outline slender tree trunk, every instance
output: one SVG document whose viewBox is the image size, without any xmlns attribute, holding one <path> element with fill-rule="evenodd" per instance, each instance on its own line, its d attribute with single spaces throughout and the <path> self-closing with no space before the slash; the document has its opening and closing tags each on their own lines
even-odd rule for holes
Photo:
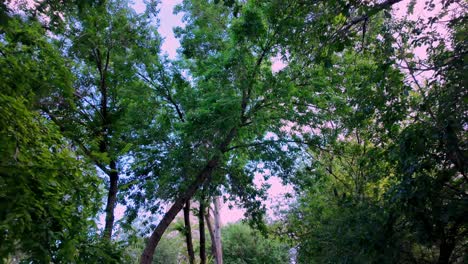
<svg viewBox="0 0 468 264">
<path fill-rule="evenodd" d="M 106 79 L 110 58 L 110 53 L 108 49 L 106 52 L 104 65 L 103 63 L 101 54 L 98 48 L 95 52 L 96 65 L 100 74 L 100 82 L 99 86 L 101 95 L 100 107 L 101 121 L 101 134 L 102 138 L 100 144 L 100 153 L 107 153 L 109 150 L 109 134 L 111 123 L 108 113 L 108 89 Z M 109 164 L 110 170 L 108 174 L 110 183 L 105 211 L 106 213 L 105 226 L 103 236 L 104 240 L 111 240 L 114 223 L 114 210 L 117 202 L 118 180 L 119 177 L 116 164 L 116 160 L 112 159 Z"/>
<path fill-rule="evenodd" d="M 213 172 L 218 166 L 221 158 L 221 154 L 219 154 L 212 157 L 212 158 L 196 177 L 196 179 L 180 197 L 176 199 L 174 203 L 168 211 L 163 217 L 161 221 L 150 236 L 140 259 L 140 264 L 151 264 L 156 247 L 165 231 L 170 224 L 183 207 L 187 200 L 191 199 L 191 198 L 205 181 L 209 181 Z M 237 128 L 233 128 L 222 143 L 218 148 L 221 153 L 225 153 L 227 150 L 229 145 L 237 133 Z"/>
<path fill-rule="evenodd" d="M 214 211 L 214 218 L 211 217 L 210 212 L 209 206 L 205 215 L 207 226 L 209 230 L 211 241 L 211 245 L 212 254 L 214 258 L 216 264 L 223 264 L 222 250 L 221 235 L 221 231 L 220 227 L 221 227 L 219 211 L 220 205 L 219 196 L 213 197 Z"/>
<path fill-rule="evenodd" d="M 210 214 L 210 207 L 208 207 L 205 216 L 206 225 L 207 225 L 209 231 L 211 242 L 211 250 L 213 257 L 214 255 L 215 261 L 216 261 L 216 247 L 214 231 L 213 221 Z M 217 262 L 214 263 L 218 264 L 217 263 Z"/>
<path fill-rule="evenodd" d="M 214 226 L 215 246 L 216 252 L 215 256 L 217 264 L 223 264 L 222 244 L 221 237 L 221 229 L 220 208 L 220 196 L 215 196 L 213 201 L 214 205 Z"/>
<path fill-rule="evenodd" d="M 200 201 L 199 212 L 198 219 L 199 217 L 199 223 L 200 243 L 200 252 L 199 250 L 200 258 L 200 264 L 206 264 L 206 247 L 205 228 L 204 220 L 205 212 L 205 202 L 202 197 Z"/>
<path fill-rule="evenodd" d="M 110 165 L 110 169 L 111 169 L 109 177 L 110 177 L 110 185 L 108 193 L 107 202 L 105 212 L 106 213 L 105 220 L 105 225 L 103 237 L 106 241 L 111 239 L 114 223 L 114 210 L 117 202 L 118 180 L 118 176 L 119 178 L 118 172 L 116 168 L 116 162 L 111 160 Z"/>
<path fill-rule="evenodd" d="M 444 239 L 441 243 L 440 245 L 439 252 L 439 256 L 437 264 L 449 264 L 450 262 L 450 258 L 453 252 L 455 245 L 456 244 L 451 241 L 448 241 Z"/>
<path fill-rule="evenodd" d="M 190 264 L 194 264 L 195 258 L 195 257 L 192 240 L 192 235 L 190 219 L 190 200 L 189 200 L 185 203 L 184 212 L 185 234 L 189 261 Z"/>
</svg>

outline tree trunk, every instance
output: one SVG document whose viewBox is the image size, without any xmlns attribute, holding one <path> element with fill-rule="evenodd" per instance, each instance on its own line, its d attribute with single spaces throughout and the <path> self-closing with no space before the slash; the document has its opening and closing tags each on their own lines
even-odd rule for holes
<svg viewBox="0 0 468 264">
<path fill-rule="evenodd" d="M 101 135 L 102 137 L 99 148 L 101 153 L 107 153 L 109 150 L 109 134 L 111 123 L 108 114 L 108 88 L 106 82 L 106 78 L 110 57 L 110 53 L 107 49 L 105 65 L 102 64 L 102 58 L 99 49 L 96 49 L 96 61 L 100 76 L 100 86 L 99 86 L 101 94 L 100 110 L 101 118 Z M 103 235 L 103 239 L 108 241 L 111 240 L 114 223 L 114 210 L 117 202 L 118 180 L 119 177 L 116 164 L 116 160 L 112 159 L 109 164 L 110 170 L 108 174 L 110 182 L 106 207 L 105 211 L 106 213 L 105 226 Z"/>
<path fill-rule="evenodd" d="M 221 158 L 221 154 L 213 156 L 213 157 L 196 177 L 196 179 L 180 197 L 176 199 L 174 203 L 168 211 L 163 217 L 161 221 L 153 232 L 148 241 L 140 259 L 140 264 L 151 264 L 155 250 L 163 234 L 172 221 L 184 206 L 187 200 L 191 199 L 191 198 L 205 181 L 209 181 L 213 172 L 217 167 Z M 233 127 L 218 149 L 221 153 L 225 153 L 229 145 L 237 133 L 237 129 Z"/>
<path fill-rule="evenodd" d="M 190 200 L 189 200 L 185 203 L 184 212 L 185 234 L 189 261 L 190 264 L 194 264 L 195 258 L 192 240 L 191 226 L 190 219 Z"/>
<path fill-rule="evenodd" d="M 205 216 L 206 225 L 207 225 L 209 231 L 211 242 L 211 250 L 212 254 L 214 257 L 214 258 L 216 262 L 216 247 L 214 231 L 213 221 L 210 214 L 210 207 L 208 207 Z M 217 262 L 214 263 L 218 264 L 217 263 Z"/>
<path fill-rule="evenodd" d="M 162 236 L 167 228 L 176 216 L 184 206 L 187 200 L 191 199 L 191 198 L 196 192 L 200 186 L 204 183 L 206 179 L 210 177 L 214 170 L 218 165 L 221 156 L 216 156 L 211 160 L 210 160 L 203 170 L 199 174 L 195 182 L 191 184 L 187 190 L 177 199 L 171 207 L 166 213 L 148 240 L 148 241 L 140 259 L 140 264 L 151 264 L 155 250 Z"/>
<path fill-rule="evenodd" d="M 111 170 L 109 174 L 110 181 L 110 185 L 108 193 L 106 209 L 105 210 L 106 215 L 105 220 L 105 226 L 103 236 L 103 240 L 109 240 L 111 239 L 114 223 L 114 210 L 117 202 L 118 180 L 119 176 L 116 167 L 116 162 L 111 160 L 110 165 Z"/>
<path fill-rule="evenodd" d="M 439 256 L 437 264 L 449 264 L 450 262 L 450 258 L 452 254 L 454 249 L 455 243 L 451 241 L 448 241 L 444 239 L 441 243 L 440 245 L 439 252 Z"/>
<path fill-rule="evenodd" d="M 206 247 L 205 228 L 204 220 L 205 212 L 205 203 L 203 199 L 203 198 L 200 200 L 199 213 L 198 217 L 199 219 L 200 247 L 200 252 L 199 250 L 200 256 L 200 264 L 206 264 Z"/>
<path fill-rule="evenodd" d="M 215 245 L 216 252 L 215 256 L 216 262 L 218 264 L 223 264 L 222 244 L 221 237 L 221 229 L 220 208 L 220 196 L 215 196 L 214 199 L 214 227 Z"/>
<path fill-rule="evenodd" d="M 221 227 L 219 210 L 220 208 L 219 196 L 213 197 L 214 209 L 214 220 L 210 214 L 210 210 L 209 206 L 206 214 L 205 217 L 209 231 L 212 245 L 211 248 L 214 259 L 216 264 L 222 264 L 223 262 L 222 252 L 221 233 Z"/>
</svg>

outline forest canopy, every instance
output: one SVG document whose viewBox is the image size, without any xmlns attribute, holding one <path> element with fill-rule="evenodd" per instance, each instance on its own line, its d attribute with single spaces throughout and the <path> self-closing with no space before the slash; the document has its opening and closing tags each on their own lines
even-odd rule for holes
<svg viewBox="0 0 468 264">
<path fill-rule="evenodd" d="M 405 1 L 399 0 L 361 1 L 325 0 L 183 0 L 173 11 L 182 16 L 183 26 L 172 29 L 180 44 L 175 57 L 166 56 L 162 47 L 160 1 L 145 1 L 146 9 L 138 13 L 130 0 L 8 0 L 0 4 L 0 263 L 436 263 L 466 263 L 468 259 L 468 179 L 467 2 L 454 0 Z M 267 186 L 257 184 L 257 177 L 275 177 L 293 188 L 286 205 L 275 211 L 275 217 L 266 213 Z M 245 210 L 244 222 L 223 226 L 221 206 L 233 203 Z M 117 204 L 126 210 L 122 218 L 116 217 Z"/>
</svg>

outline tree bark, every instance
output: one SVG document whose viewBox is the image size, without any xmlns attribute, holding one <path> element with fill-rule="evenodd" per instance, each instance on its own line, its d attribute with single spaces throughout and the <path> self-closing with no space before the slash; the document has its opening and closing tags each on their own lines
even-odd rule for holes
<svg viewBox="0 0 468 264">
<path fill-rule="evenodd" d="M 450 262 L 450 258 L 454 249 L 455 245 L 455 243 L 451 241 L 448 241 L 444 239 L 441 243 L 440 245 L 439 252 L 439 256 L 437 264 L 449 264 Z"/>
<path fill-rule="evenodd" d="M 105 64 L 103 65 L 102 57 L 99 49 L 96 49 L 95 54 L 96 63 L 100 76 L 100 81 L 99 86 L 101 94 L 100 108 L 101 122 L 101 135 L 102 137 L 99 148 L 101 153 L 105 153 L 109 152 L 109 135 L 111 123 L 108 110 L 108 89 L 106 79 L 110 58 L 110 51 L 106 50 L 105 60 Z M 115 159 L 112 159 L 109 164 L 110 170 L 108 174 L 110 183 L 105 211 L 106 213 L 105 226 L 103 235 L 103 239 L 108 241 L 111 239 L 114 225 L 114 210 L 117 202 L 118 180 L 118 173 Z"/>
<path fill-rule="evenodd" d="M 108 192 L 107 203 L 105 211 L 106 215 L 105 220 L 105 226 L 103 236 L 104 240 L 110 240 L 112 236 L 113 229 L 114 223 L 114 210 L 117 202 L 118 180 L 118 176 L 119 178 L 118 172 L 116 168 L 116 162 L 111 160 L 110 165 L 111 170 L 109 174 L 110 182 L 109 190 Z"/>
<path fill-rule="evenodd" d="M 151 264 L 155 250 L 162 236 L 167 228 L 173 220 L 183 207 L 186 201 L 190 199 L 207 178 L 211 176 L 211 175 L 214 170 L 218 165 L 220 159 L 219 155 L 212 158 L 205 167 L 199 174 L 195 182 L 178 198 L 164 216 L 149 238 L 145 248 L 140 259 L 140 264 Z"/>
<path fill-rule="evenodd" d="M 220 208 L 220 196 L 215 196 L 213 201 L 214 205 L 214 226 L 215 246 L 216 252 L 215 256 L 216 262 L 218 264 L 223 264 L 222 244 L 221 237 L 221 229 Z"/>
<path fill-rule="evenodd" d="M 223 264 L 222 247 L 221 238 L 221 234 L 220 209 L 220 205 L 219 196 L 215 196 L 213 199 L 214 210 L 213 211 L 214 218 L 211 217 L 210 212 L 209 206 L 207 212 L 205 215 L 206 222 L 209 230 L 211 241 L 211 245 L 212 254 L 214 258 L 216 264 Z"/>
<path fill-rule="evenodd" d="M 184 206 L 185 202 L 191 198 L 205 181 L 208 181 L 214 171 L 218 166 L 221 159 L 221 155 L 227 151 L 229 145 L 237 133 L 237 128 L 232 128 L 228 135 L 218 148 L 218 150 L 222 154 L 215 155 L 211 158 L 197 176 L 196 179 L 180 197 L 176 199 L 174 203 L 168 211 L 163 217 L 161 221 L 155 229 L 149 239 L 140 259 L 140 264 L 151 264 L 156 247 L 165 231 L 172 221 Z"/>
<path fill-rule="evenodd" d="M 189 261 L 190 264 L 194 264 L 195 258 L 192 240 L 192 236 L 190 218 L 190 200 L 189 200 L 185 203 L 184 212 L 185 234 Z"/>
<path fill-rule="evenodd" d="M 216 260 L 216 247 L 214 231 L 213 221 L 210 214 L 210 207 L 208 207 L 205 216 L 206 225 L 207 225 L 211 241 L 211 249 L 212 255 L 214 256 L 215 262 Z M 216 261 L 215 263 L 217 263 Z"/>
<path fill-rule="evenodd" d="M 205 203 L 203 199 L 203 197 L 200 201 L 199 212 L 198 218 L 199 218 L 200 248 L 199 252 L 200 256 L 200 264 L 206 264 L 206 247 L 205 228 L 204 220 L 205 212 Z"/>
</svg>

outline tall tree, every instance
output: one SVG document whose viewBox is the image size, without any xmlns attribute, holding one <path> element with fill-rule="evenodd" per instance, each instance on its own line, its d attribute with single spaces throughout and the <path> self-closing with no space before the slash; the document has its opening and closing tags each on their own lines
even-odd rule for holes
<svg viewBox="0 0 468 264">
<path fill-rule="evenodd" d="M 211 242 L 212 255 L 216 264 L 222 264 L 223 262 L 222 250 L 221 231 L 220 208 L 220 196 L 216 196 L 211 199 L 213 202 L 213 208 L 211 205 L 207 206 L 206 211 L 205 218 L 207 227 L 209 231 Z M 211 211 L 213 211 L 213 218 L 211 212 Z"/>
<path fill-rule="evenodd" d="M 198 217 L 199 223 L 199 240 L 200 246 L 199 250 L 200 262 L 202 264 L 206 264 L 207 259 L 206 256 L 206 246 L 205 225 L 205 220 L 204 222 L 205 217 L 205 213 L 206 209 L 205 202 L 202 198 L 199 203 Z"/>
<path fill-rule="evenodd" d="M 43 102 L 53 101 L 55 95 L 61 95 L 64 100 L 71 100 L 71 84 L 73 79 L 67 63 L 46 36 L 46 31 L 36 19 L 14 15 L 10 11 L 0 25 L 0 72 L 2 79 L 0 86 L 0 211 L 0 262 L 18 252 L 30 263 L 74 262 L 93 230 L 93 221 L 89 221 L 96 212 L 100 201 L 97 177 L 86 163 L 81 160 L 73 148 L 60 132 L 58 128 L 47 119 L 40 115 L 40 107 Z"/>
<path fill-rule="evenodd" d="M 193 246 L 192 237 L 192 232 L 191 228 L 190 215 L 191 211 L 189 210 L 191 209 L 190 204 L 190 200 L 188 200 L 185 205 L 183 210 L 184 216 L 184 224 L 185 226 L 184 233 L 186 240 L 187 251 L 189 259 L 189 264 L 194 264 L 195 258 L 194 250 Z"/>
<path fill-rule="evenodd" d="M 468 223 L 463 215 L 467 212 L 468 198 L 466 194 L 468 181 L 466 164 L 468 155 L 466 126 L 467 114 L 466 63 L 467 43 L 463 36 L 467 34 L 467 6 L 451 2 L 442 2 L 438 13 L 434 3 L 427 3 L 424 8 L 429 12 L 434 12 L 434 16 L 425 19 L 426 22 L 419 25 L 411 21 L 405 21 L 400 29 L 401 34 L 398 43 L 400 48 L 403 67 L 408 71 L 414 92 L 411 106 L 414 111 L 410 124 L 403 128 L 395 142 L 394 149 L 396 168 L 400 181 L 396 189 L 405 194 L 400 197 L 398 210 L 403 213 L 401 217 L 407 219 L 411 230 L 415 235 L 415 240 L 429 247 L 437 247 L 437 263 L 452 263 L 462 259 L 466 260 L 467 256 L 463 249 L 466 245 L 466 239 L 463 239 Z M 420 45 L 427 45 L 427 58 L 418 59 L 411 53 Z M 411 39 L 410 44 L 402 44 L 406 39 Z M 447 30 L 445 34 L 441 25 Z M 394 198 L 397 193 L 392 193 Z"/>
<path fill-rule="evenodd" d="M 302 49 L 299 39 L 309 43 L 307 45 L 332 43 L 336 39 L 341 41 L 329 51 L 338 49 L 347 43 L 342 40 L 353 27 L 366 21 L 365 16 L 370 16 L 399 1 L 387 1 L 372 8 L 361 3 L 351 6 L 343 1 L 325 2 L 309 5 L 300 1 L 270 2 L 257 1 L 239 2 L 235 1 L 207 3 L 203 1 L 185 1 L 179 9 L 184 11 L 185 28 L 176 30 L 182 45 L 183 63 L 191 82 L 186 84 L 184 90 L 173 90 L 179 99 L 178 104 L 173 104 L 175 110 L 179 109 L 185 116 L 183 124 L 170 118 L 173 126 L 181 129 L 173 132 L 166 142 L 173 142 L 172 148 L 178 147 L 179 151 L 169 151 L 169 157 L 183 153 L 190 153 L 189 159 L 178 159 L 191 169 L 184 184 L 170 184 L 176 196 L 172 198 L 174 202 L 151 235 L 141 258 L 141 263 L 150 263 L 154 250 L 167 227 L 184 205 L 186 201 L 192 197 L 203 184 L 213 182 L 224 183 L 235 182 L 247 175 L 247 179 L 252 179 L 253 169 L 248 166 L 249 161 L 265 158 L 272 160 L 268 165 L 279 165 L 275 161 L 281 160 L 281 146 L 286 144 L 282 141 L 264 141 L 267 130 L 281 134 L 282 119 L 290 120 L 289 114 L 297 116 L 290 104 L 291 99 L 298 95 L 283 79 L 284 74 L 272 74 L 270 58 L 276 55 L 280 44 L 284 47 L 284 51 Z M 337 21 L 332 30 L 325 30 L 331 33 L 323 41 L 320 37 L 327 24 L 336 17 Z M 246 195 L 245 203 L 258 208 L 259 202 Z M 257 191 L 250 180 L 250 188 L 237 189 L 240 193 L 248 190 Z M 287 174 L 292 171 L 286 167 L 275 170 Z M 170 163 L 173 171 L 183 167 L 179 164 Z M 298 36 L 293 35 L 285 36 L 284 31 L 296 32 Z M 298 33 L 302 30 L 307 34 L 301 39 Z M 259 151 L 252 152 L 254 146 L 262 146 Z M 231 173 L 226 174 L 220 173 L 220 167 Z M 158 167 L 160 175 L 168 173 Z M 290 161 L 281 165 L 293 167 Z M 310 56 L 323 54 L 311 51 Z M 359 16 L 364 11 L 365 15 Z"/>
<path fill-rule="evenodd" d="M 208 209 L 205 215 L 205 222 L 209 232 L 211 243 L 211 254 L 213 257 L 215 261 L 216 264 L 217 262 L 216 243 L 215 239 L 213 221 L 214 221 L 210 213 L 210 209 L 208 206 L 207 210 Z"/>
<path fill-rule="evenodd" d="M 75 107 L 67 107 L 57 108 L 53 105 L 44 108 L 49 116 L 60 126 L 62 130 L 107 177 L 107 198 L 105 210 L 105 225 L 102 237 L 107 241 L 111 238 L 114 227 L 114 212 L 117 202 L 117 195 L 119 187 L 119 178 L 123 171 L 125 164 L 123 160 L 132 148 L 132 143 L 135 139 L 133 131 L 150 122 L 146 117 L 151 116 L 149 102 L 152 96 L 146 95 L 145 86 L 140 84 L 135 66 L 139 58 L 148 52 L 159 54 L 159 35 L 148 17 L 152 18 L 150 11 L 139 16 L 123 1 L 109 1 L 91 5 L 85 5 L 77 15 L 71 15 L 67 18 L 70 24 L 64 33 L 60 35 L 63 47 L 68 58 L 74 62 L 73 73 L 77 76 L 74 85 Z"/>
<path fill-rule="evenodd" d="M 460 216 L 466 213 L 466 168 L 460 164 L 466 159 L 466 132 L 462 128 L 466 118 L 464 104 L 460 101 L 466 97 L 466 88 L 461 73 L 462 55 L 466 50 L 466 42 L 460 41 L 459 34 L 466 31 L 466 27 L 461 25 L 466 19 L 466 9 L 455 3 L 441 3 L 440 12 L 426 19 L 395 21 L 387 16 L 386 23 L 367 32 L 368 43 L 379 43 L 379 45 L 368 44 L 365 51 L 357 47 L 351 51 L 345 49 L 338 57 L 330 57 L 332 66 L 326 74 L 331 82 L 329 86 L 339 90 L 328 89 L 320 90 L 322 95 L 334 99 L 333 110 L 328 109 L 330 126 L 318 135 L 326 143 L 320 151 L 312 151 L 310 167 L 297 179 L 305 186 L 298 203 L 300 207 L 292 209 L 289 219 L 292 229 L 286 230 L 297 243 L 299 263 L 317 263 L 350 261 L 354 262 L 449 263 L 465 261 L 466 255 L 462 249 L 466 244 L 466 239 L 462 239 L 467 222 Z M 413 49 L 427 44 L 427 59 L 416 57 Z M 440 24 L 446 24 L 449 30 L 442 39 Z M 425 9 L 429 12 L 436 10 L 432 3 L 427 3 Z M 317 114 L 323 110 L 314 105 Z M 346 63 L 346 58 L 355 60 Z"/>
</svg>

